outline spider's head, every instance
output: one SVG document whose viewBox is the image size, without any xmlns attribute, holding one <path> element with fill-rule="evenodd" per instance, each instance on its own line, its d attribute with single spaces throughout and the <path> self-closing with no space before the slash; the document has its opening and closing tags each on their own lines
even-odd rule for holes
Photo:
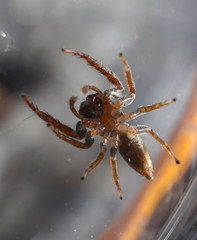
<svg viewBox="0 0 197 240">
<path fill-rule="evenodd" d="M 103 107 L 102 100 L 97 92 L 96 94 L 92 94 L 87 96 L 85 101 L 80 104 L 79 113 L 86 118 L 99 118 L 103 113 Z"/>
</svg>

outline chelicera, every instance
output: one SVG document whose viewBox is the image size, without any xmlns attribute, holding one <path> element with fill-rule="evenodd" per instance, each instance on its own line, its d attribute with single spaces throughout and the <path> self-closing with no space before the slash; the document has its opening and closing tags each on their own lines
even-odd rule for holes
<svg viewBox="0 0 197 240">
<path fill-rule="evenodd" d="M 116 160 L 116 154 L 118 150 L 123 158 L 128 164 L 131 167 L 143 176 L 150 180 L 154 178 L 153 172 L 154 172 L 151 160 L 146 148 L 141 139 L 140 134 L 148 133 L 165 148 L 178 165 L 180 163 L 167 143 L 163 139 L 159 137 L 157 133 L 149 127 L 144 125 L 131 126 L 127 122 L 136 118 L 146 113 L 167 105 L 175 101 L 175 98 L 147 106 L 140 106 L 137 110 L 124 114 L 121 109 L 131 104 L 135 98 L 136 90 L 131 70 L 127 62 L 121 52 L 119 55 L 127 81 L 128 94 L 125 95 L 124 88 L 116 74 L 85 53 L 68 49 L 62 49 L 63 52 L 72 54 L 84 59 L 94 68 L 105 76 L 113 86 L 113 87 L 103 92 L 94 86 L 86 85 L 82 88 L 82 92 L 85 94 L 91 90 L 93 94 L 87 95 L 86 100 L 82 102 L 78 112 L 75 107 L 75 103 L 78 97 L 71 97 L 69 103 L 70 109 L 75 116 L 81 120 L 77 122 L 75 130 L 62 123 L 47 113 L 39 110 L 23 93 L 22 98 L 39 117 L 46 122 L 48 127 L 61 139 L 79 148 L 86 149 L 90 148 L 94 142 L 94 136 L 101 136 L 99 155 L 96 158 L 85 171 L 81 178 L 82 180 L 96 167 L 101 163 L 105 156 L 107 149 L 107 145 L 109 141 L 111 142 L 110 155 L 109 159 L 112 171 L 112 176 L 120 198 L 122 200 L 122 193 L 119 182 Z"/>
</svg>

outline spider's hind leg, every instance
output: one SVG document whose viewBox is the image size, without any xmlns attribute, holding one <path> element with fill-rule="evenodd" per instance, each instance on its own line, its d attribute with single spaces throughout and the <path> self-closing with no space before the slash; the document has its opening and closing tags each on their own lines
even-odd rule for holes
<svg viewBox="0 0 197 240">
<path fill-rule="evenodd" d="M 116 132 L 112 132 L 111 136 L 112 140 L 112 143 L 110 151 L 110 165 L 112 170 L 112 174 L 115 186 L 116 186 L 120 199 L 123 199 L 123 196 L 119 182 L 119 180 L 117 170 L 116 155 L 118 148 L 118 136 Z"/>
<path fill-rule="evenodd" d="M 101 73 L 114 85 L 119 89 L 124 89 L 122 84 L 119 79 L 114 72 L 113 72 L 109 69 L 104 66 L 100 63 L 98 62 L 90 56 L 82 52 L 76 51 L 69 49 L 64 49 L 63 47 L 62 51 L 65 53 L 70 53 L 74 55 L 76 55 L 82 58 L 88 62 L 91 66 Z"/>
<path fill-rule="evenodd" d="M 64 124 L 63 124 L 59 121 L 53 117 L 49 114 L 45 112 L 39 110 L 39 108 L 33 104 L 33 103 L 29 101 L 28 97 L 26 95 L 22 94 L 21 96 L 23 99 L 27 104 L 41 119 L 49 124 L 53 125 L 54 127 L 58 129 L 62 132 L 66 134 L 71 137 L 77 138 L 81 139 L 80 138 L 74 130 L 68 126 Z"/>
<path fill-rule="evenodd" d="M 162 147 L 166 149 L 169 154 L 170 155 L 171 155 L 173 159 L 174 159 L 177 164 L 180 164 L 180 162 L 176 157 L 174 153 L 170 147 L 164 140 L 160 138 L 158 134 L 153 130 L 150 127 L 142 125 L 138 125 L 140 126 L 136 126 L 137 132 L 137 134 L 148 133 L 157 141 L 159 142 Z"/>
<path fill-rule="evenodd" d="M 49 123 L 47 123 L 47 125 L 60 139 L 65 141 L 71 144 L 76 147 L 84 149 L 87 149 L 91 147 L 94 142 L 94 141 L 93 137 L 92 139 L 90 133 L 87 133 L 85 139 L 85 143 L 79 141 L 68 136 L 64 134 L 58 129 L 53 126 L 53 124 Z"/>
</svg>

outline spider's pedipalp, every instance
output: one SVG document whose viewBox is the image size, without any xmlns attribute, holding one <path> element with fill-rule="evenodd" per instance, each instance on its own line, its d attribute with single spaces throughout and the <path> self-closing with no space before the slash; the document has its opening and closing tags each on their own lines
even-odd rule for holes
<svg viewBox="0 0 197 240">
<path fill-rule="evenodd" d="M 76 132 L 78 136 L 82 139 L 86 136 L 87 132 L 87 130 L 83 123 L 81 122 L 83 121 L 78 121 L 76 125 Z"/>
<path fill-rule="evenodd" d="M 90 90 L 94 91 L 98 93 L 102 96 L 104 96 L 103 92 L 101 90 L 94 86 L 90 85 L 86 85 L 82 87 L 82 92 L 85 94 Z"/>
<path fill-rule="evenodd" d="M 71 97 L 69 100 L 69 104 L 71 112 L 78 118 L 82 120 L 84 119 L 83 116 L 78 113 L 74 105 L 78 98 L 76 97 Z"/>
<path fill-rule="evenodd" d="M 170 147 L 164 140 L 160 138 L 158 134 L 153 130 L 150 127 L 142 125 L 138 125 L 140 126 L 136 126 L 137 134 L 149 133 L 156 141 L 158 141 L 163 148 L 166 149 L 169 154 L 170 155 L 171 155 L 174 160 L 175 160 L 176 164 L 180 164 L 180 162 L 176 157 L 174 153 Z"/>
<path fill-rule="evenodd" d="M 86 60 L 90 65 L 91 66 L 101 73 L 114 85 L 119 89 L 124 89 L 124 88 L 118 77 L 116 74 L 107 68 L 105 67 L 94 59 L 88 55 L 82 52 L 62 48 L 62 51 L 65 53 L 70 53 L 74 55 L 76 55 Z"/>
</svg>

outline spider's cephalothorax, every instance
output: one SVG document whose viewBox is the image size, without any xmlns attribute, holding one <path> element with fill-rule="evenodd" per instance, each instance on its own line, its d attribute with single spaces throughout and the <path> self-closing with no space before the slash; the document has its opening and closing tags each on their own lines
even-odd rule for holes
<svg viewBox="0 0 197 240">
<path fill-rule="evenodd" d="M 79 113 L 80 114 L 84 117 L 87 118 L 98 118 L 102 116 L 103 112 L 103 105 L 102 100 L 98 93 L 94 94 L 92 94 L 87 96 L 85 101 L 80 104 Z"/>
<path fill-rule="evenodd" d="M 139 107 L 136 111 L 123 114 L 122 111 L 122 107 L 128 106 L 135 98 L 135 86 L 130 67 L 122 54 L 119 55 L 122 62 L 123 68 L 127 81 L 128 90 L 129 94 L 124 96 L 124 88 L 118 77 L 110 70 L 103 66 L 90 56 L 80 52 L 67 49 L 61 49 L 65 53 L 70 53 L 78 56 L 84 59 L 94 68 L 104 75 L 114 87 L 103 92 L 94 86 L 86 85 L 81 89 L 84 94 L 91 90 L 96 93 L 87 96 L 85 101 L 83 101 L 80 105 L 79 111 L 77 111 L 74 105 L 78 97 L 70 97 L 70 109 L 75 116 L 80 119 L 76 126 L 76 130 L 75 130 L 64 124 L 63 124 L 49 114 L 39 110 L 24 94 L 22 96 L 24 100 L 37 115 L 46 122 L 48 127 L 61 139 L 79 148 L 87 149 L 92 146 L 94 140 L 93 136 L 101 136 L 100 149 L 98 156 L 89 166 L 81 178 L 84 179 L 90 171 L 92 171 L 104 158 L 107 148 L 107 143 L 111 140 L 110 156 L 109 158 L 113 177 L 119 196 L 122 200 L 122 192 L 119 183 L 116 164 L 116 154 L 118 150 L 125 161 L 134 169 L 149 180 L 153 179 L 153 168 L 150 157 L 139 135 L 144 133 L 148 133 L 164 147 L 176 162 L 178 164 L 180 163 L 167 143 L 156 134 L 150 127 L 142 125 L 132 126 L 126 122 L 148 112 L 169 104 L 176 100 L 174 98 L 166 101 L 157 103 L 152 105 Z M 84 142 L 78 141 L 84 138 Z"/>
</svg>

